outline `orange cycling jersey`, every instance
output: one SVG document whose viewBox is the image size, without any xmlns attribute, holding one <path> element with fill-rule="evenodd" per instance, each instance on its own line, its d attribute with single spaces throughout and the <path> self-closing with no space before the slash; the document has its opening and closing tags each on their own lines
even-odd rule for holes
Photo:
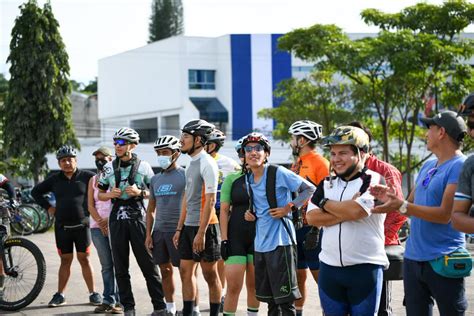
<svg viewBox="0 0 474 316">
<path fill-rule="evenodd" d="M 297 161 L 292 166 L 291 170 L 300 176 L 311 182 L 316 186 L 329 175 L 329 161 L 316 152 L 312 151 L 299 157 Z M 305 225 L 307 225 L 306 216 L 306 205 L 303 209 L 303 221 Z"/>
<path fill-rule="evenodd" d="M 300 176 L 311 182 L 316 186 L 326 177 L 329 175 L 329 164 L 328 160 L 323 157 L 319 154 L 313 151 L 308 153 L 298 158 L 298 159 L 293 165 L 291 169 Z"/>
</svg>

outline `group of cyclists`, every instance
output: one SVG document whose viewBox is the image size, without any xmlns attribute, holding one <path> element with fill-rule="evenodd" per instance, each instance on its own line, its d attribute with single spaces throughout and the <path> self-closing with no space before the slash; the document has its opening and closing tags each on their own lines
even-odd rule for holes
<svg viewBox="0 0 474 316">
<path fill-rule="evenodd" d="M 140 141 L 139 133 L 129 127 L 121 128 L 113 136 L 114 152 L 105 146 L 94 151 L 97 174 L 77 169 L 76 150 L 69 146 L 62 146 L 55 154 L 61 171 L 35 186 L 31 193 L 38 203 L 56 217 L 55 238 L 61 262 L 58 274 L 58 289 L 49 303 L 50 308 L 66 304 L 65 292 L 70 273 L 74 247 L 96 313 L 135 314 L 135 304 L 129 271 L 130 245 L 144 277 L 153 307 L 153 315 L 176 315 L 174 267 L 178 268 L 182 285 L 182 316 L 199 315 L 198 265 L 208 286 L 210 315 L 235 315 L 241 290 L 245 283 L 247 290 L 247 315 L 258 315 L 261 301 L 268 304 L 268 315 L 302 315 L 307 294 L 306 283 L 309 274 L 318 283 L 320 303 L 325 315 L 391 315 L 391 279 L 383 272 L 395 268 L 387 249 L 400 244 L 397 233 L 409 216 L 411 220 L 410 235 L 406 244 L 403 265 L 404 299 L 407 315 L 431 315 L 435 300 L 441 315 L 463 315 L 467 307 L 463 278 L 470 274 L 470 265 L 461 259 L 466 257 L 464 233 L 474 233 L 474 219 L 468 216 L 473 194 L 472 189 L 473 162 L 460 151 L 464 135 L 474 136 L 474 93 L 466 98 L 458 112 L 446 111 L 421 120 L 427 127 L 427 146 L 435 158 L 425 162 L 407 199 L 403 198 L 401 173 L 393 166 L 376 158 L 371 149 L 372 133 L 358 121 L 337 127 L 324 138 L 321 125 L 308 120 L 295 121 L 289 128 L 290 144 L 295 161 L 290 169 L 268 163 L 271 147 L 269 140 L 262 133 L 252 132 L 238 140 L 235 149 L 239 158 L 239 163 L 219 153 L 227 137 L 218 128 L 202 119 L 191 120 L 182 127 L 180 138 L 169 135 L 160 136 L 154 144 L 159 172 L 154 174 L 150 164 L 141 160 L 134 152 Z M 89 259 L 91 242 L 96 247 L 102 269 L 103 295 L 97 293 Z M 192 159 L 186 168 L 179 167 L 177 160 L 184 153 Z M 318 143 L 329 150 L 329 161 L 315 150 Z M 55 208 L 42 196 L 51 191 L 56 197 Z"/>
</svg>

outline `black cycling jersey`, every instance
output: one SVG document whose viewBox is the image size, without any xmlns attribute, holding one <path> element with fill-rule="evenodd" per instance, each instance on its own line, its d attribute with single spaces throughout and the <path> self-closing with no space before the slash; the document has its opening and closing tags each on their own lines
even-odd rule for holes
<svg viewBox="0 0 474 316">
<path fill-rule="evenodd" d="M 62 171 L 49 177 L 45 180 L 34 187 L 31 193 L 33 197 L 39 205 L 46 209 L 48 209 L 51 205 L 43 195 L 50 192 L 54 193 L 56 200 L 56 211 L 55 216 L 56 222 L 60 225 L 72 225 L 80 223 L 83 218 L 89 215 L 87 203 L 87 195 L 89 179 L 95 174 L 89 171 L 76 169 L 76 171 L 70 179 L 66 177 Z"/>
</svg>

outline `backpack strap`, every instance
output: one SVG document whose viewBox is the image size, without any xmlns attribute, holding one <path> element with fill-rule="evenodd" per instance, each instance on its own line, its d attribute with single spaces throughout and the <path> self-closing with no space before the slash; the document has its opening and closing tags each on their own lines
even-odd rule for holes
<svg viewBox="0 0 474 316">
<path fill-rule="evenodd" d="M 270 207 L 270 209 L 277 208 L 276 187 L 276 174 L 279 167 L 275 165 L 270 164 L 267 168 L 266 191 L 267 201 Z M 290 238 L 293 245 L 296 246 L 296 241 L 295 241 L 291 232 L 287 224 L 286 215 L 280 219 L 284 227 Z"/>
<path fill-rule="evenodd" d="M 267 201 L 271 209 L 273 208 L 277 208 L 276 187 L 276 175 L 278 167 L 278 166 L 269 164 L 267 168 L 266 190 Z"/>
<path fill-rule="evenodd" d="M 120 162 L 120 160 L 118 157 L 114 160 L 113 160 L 112 164 L 114 172 L 115 180 L 115 187 L 118 188 L 119 188 L 121 180 Z"/>
<path fill-rule="evenodd" d="M 135 180 L 141 161 L 138 157 L 134 157 L 135 159 L 133 160 L 135 160 L 130 171 L 128 178 L 128 182 L 130 186 L 134 186 L 132 185 L 135 184 Z"/>
</svg>

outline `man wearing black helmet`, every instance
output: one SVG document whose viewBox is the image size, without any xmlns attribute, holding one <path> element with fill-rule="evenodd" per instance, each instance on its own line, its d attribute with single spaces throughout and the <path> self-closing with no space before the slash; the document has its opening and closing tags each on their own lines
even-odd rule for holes
<svg viewBox="0 0 474 316">
<path fill-rule="evenodd" d="M 89 301 L 92 305 L 100 305 L 102 300 L 99 294 L 95 292 L 93 271 L 89 261 L 89 255 L 91 240 L 90 230 L 88 226 L 87 193 L 89 180 L 94 174 L 88 171 L 77 169 L 76 150 L 70 146 L 64 145 L 57 151 L 56 156 L 61 171 L 49 177 L 34 187 L 31 193 L 36 202 L 50 213 L 55 215 L 55 234 L 56 244 L 61 260 L 58 276 L 58 290 L 47 306 L 54 307 L 66 304 L 64 293 L 70 274 L 71 266 L 73 259 L 73 248 L 76 247 L 77 258 L 81 266 L 83 276 L 90 294 Z M 56 200 L 56 207 L 52 206 L 43 195 L 50 192 L 54 193 Z"/>
<path fill-rule="evenodd" d="M 129 270 L 129 243 L 131 246 L 135 257 L 145 279 L 154 310 L 153 315 L 166 315 L 166 305 L 164 301 L 162 285 L 159 274 L 152 257 L 145 246 L 145 237 L 146 227 L 144 217 L 144 207 L 143 200 L 149 196 L 148 186 L 153 175 L 153 171 L 148 163 L 139 159 L 133 152 L 140 140 L 139 134 L 133 129 L 125 127 L 118 130 L 113 136 L 116 158 L 113 162 L 107 164 L 105 168 L 105 174 L 99 181 L 99 199 L 104 200 L 112 199 L 112 209 L 109 219 L 109 233 L 120 300 L 126 314 L 135 315 L 135 301 L 132 293 Z"/>
<path fill-rule="evenodd" d="M 462 168 L 454 200 L 453 211 L 451 218 L 453 227 L 456 229 L 465 233 L 472 234 L 474 233 L 474 217 L 470 216 L 469 212 L 473 203 L 474 191 L 472 190 L 474 171 L 474 154 L 466 159 Z M 457 114 L 464 117 L 467 117 L 467 123 L 468 133 L 471 138 L 474 138 L 474 93 L 471 93 L 464 101 Z"/>
<path fill-rule="evenodd" d="M 181 152 L 186 153 L 191 157 L 191 161 L 185 172 L 186 180 L 186 187 L 181 215 L 174 239 L 175 245 L 178 247 L 181 259 L 180 264 L 181 281 L 188 286 L 183 286 L 183 316 L 192 316 L 194 302 L 196 298 L 196 281 L 195 272 L 199 262 L 209 288 L 210 310 L 210 316 L 218 315 L 220 305 L 222 288 L 217 271 L 217 262 L 220 258 L 220 234 L 217 217 L 215 213 L 215 206 L 218 178 L 218 168 L 215 160 L 203 149 L 214 126 L 203 120 L 197 119 L 189 122 L 182 127 L 181 144 Z"/>
</svg>

